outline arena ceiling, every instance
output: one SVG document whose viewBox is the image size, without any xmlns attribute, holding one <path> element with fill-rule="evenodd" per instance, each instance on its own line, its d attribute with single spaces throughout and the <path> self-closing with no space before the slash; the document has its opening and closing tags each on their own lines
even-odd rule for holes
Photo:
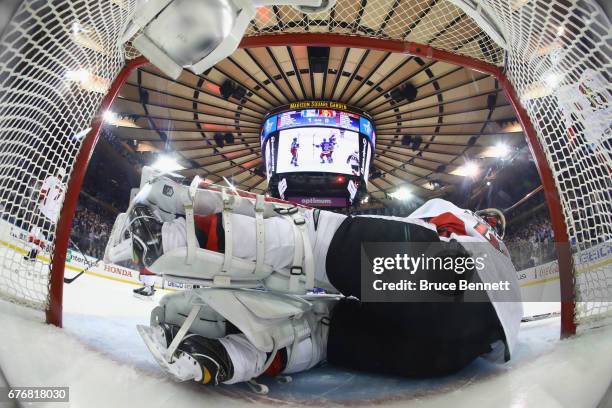
<svg viewBox="0 0 612 408">
<path fill-rule="evenodd" d="M 374 199 L 381 201 L 400 186 L 406 185 L 423 198 L 446 195 L 465 180 L 465 163 L 476 160 L 485 165 L 481 171 L 485 174 L 487 160 L 494 160 L 499 142 L 514 147 L 524 144 L 524 138 L 513 109 L 496 79 L 488 75 L 460 66 L 410 55 L 365 48 L 330 47 L 328 67 L 323 73 L 313 73 L 306 46 L 275 45 L 240 49 L 200 76 L 185 70 L 178 80 L 170 79 L 151 65 L 134 70 L 111 109 L 121 118 L 112 131 L 125 141 L 125 146 L 140 153 L 174 151 L 185 169 L 179 172 L 189 177 L 197 174 L 214 182 L 230 179 L 238 188 L 261 193 L 266 189 L 259 138 L 263 117 L 272 109 L 295 101 L 321 100 L 342 102 L 369 113 L 375 121 L 377 139 L 376 150 L 368 191 Z M 447 2 L 409 2 L 420 6 L 409 10 L 402 8 L 404 1 L 376 2 L 339 2 L 323 16 L 309 17 L 286 6 L 262 9 L 246 33 L 251 36 L 274 33 L 321 31 L 390 39 L 407 39 L 462 53 L 493 63 L 500 63 L 500 52 L 470 18 Z M 396 100 L 390 95 L 409 83 L 418 90 L 414 100 Z M 245 95 L 224 97 L 221 88 L 228 80 L 245 88 Z M 216 133 L 231 133 L 235 141 L 220 147 L 213 138 Z M 428 30 L 415 30 L 418 25 L 427 24 Z"/>
</svg>

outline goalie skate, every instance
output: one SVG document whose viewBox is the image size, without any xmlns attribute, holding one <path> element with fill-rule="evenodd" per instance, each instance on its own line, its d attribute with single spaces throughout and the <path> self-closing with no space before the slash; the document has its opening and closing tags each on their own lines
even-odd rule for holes
<svg viewBox="0 0 612 408">
<path fill-rule="evenodd" d="M 144 286 L 142 287 L 134 290 L 133 292 L 135 297 L 141 300 L 148 301 L 153 301 L 154 299 L 154 295 L 156 291 L 153 286 Z"/>
<path fill-rule="evenodd" d="M 138 325 L 138 332 L 158 364 L 169 376 L 178 381 L 193 380 L 207 384 L 247 382 L 265 372 L 281 349 L 287 349 L 286 374 L 302 371 L 316 365 L 326 357 L 325 347 L 327 336 L 327 326 L 322 323 L 329 315 L 339 296 L 316 295 L 300 297 L 246 289 L 226 289 L 202 288 L 189 291 L 165 295 L 158 307 L 152 311 L 150 327 Z M 235 371 L 231 359 L 220 357 L 213 346 L 200 348 L 186 344 L 199 337 L 211 343 L 227 341 L 231 336 L 242 336 L 242 342 L 248 342 L 251 346 L 269 356 L 257 366 Z M 309 339 L 305 344 L 309 351 L 308 358 L 294 360 L 297 347 L 304 339 Z M 229 332 L 225 322 L 231 323 Z"/>
<path fill-rule="evenodd" d="M 162 343 L 162 340 L 154 328 L 142 325 L 137 325 L 138 332 L 151 354 L 162 370 L 176 381 L 181 382 L 191 380 L 198 380 L 201 375 L 199 371 L 199 367 L 191 357 L 184 353 L 180 352 L 178 358 L 174 356 L 169 359 L 167 345 Z"/>
</svg>

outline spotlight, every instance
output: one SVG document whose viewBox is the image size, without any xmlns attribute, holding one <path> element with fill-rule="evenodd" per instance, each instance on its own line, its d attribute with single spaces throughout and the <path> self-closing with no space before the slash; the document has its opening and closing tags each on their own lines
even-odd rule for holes
<svg viewBox="0 0 612 408">
<path fill-rule="evenodd" d="M 218 147 L 223 148 L 224 146 L 224 138 L 223 134 L 219 133 L 215 133 L 213 138 L 215 142 Z"/>
<path fill-rule="evenodd" d="M 225 80 L 221 85 L 219 89 L 222 97 L 225 99 L 229 99 L 231 96 L 235 91 L 235 87 L 234 83 L 230 80 Z"/>
<path fill-rule="evenodd" d="M 153 168 L 159 170 L 163 172 L 171 172 L 186 169 L 182 166 L 172 157 L 163 155 L 158 157 L 157 161 L 152 165 Z"/>
<path fill-rule="evenodd" d="M 336 182 L 339 183 L 343 183 L 345 181 L 345 177 L 343 176 L 337 176 L 336 178 Z"/>
<path fill-rule="evenodd" d="M 330 49 L 329 47 L 313 46 L 307 46 L 307 51 L 310 70 L 311 73 L 324 73 L 328 68 Z"/>
<path fill-rule="evenodd" d="M 245 88 L 241 86 L 237 86 L 232 95 L 235 99 L 240 100 L 241 100 L 245 97 L 247 92 Z"/>
<path fill-rule="evenodd" d="M 94 74 L 84 69 L 80 69 L 76 70 L 67 70 L 64 74 L 64 79 L 69 82 L 74 83 L 84 90 L 104 94 L 106 93 L 110 85 L 110 81 L 107 79 Z"/>
<path fill-rule="evenodd" d="M 484 158 L 490 157 L 491 158 L 498 158 L 503 160 L 508 157 L 512 150 L 509 146 L 503 143 L 498 143 L 497 145 L 491 146 L 482 151 L 479 155 L 479 157 Z"/>
<path fill-rule="evenodd" d="M 116 121 L 117 119 L 117 114 L 109 110 L 106 110 L 103 114 L 103 120 L 108 123 L 112 123 Z"/>
<path fill-rule="evenodd" d="M 494 109 L 496 106 L 497 98 L 497 94 L 491 94 L 487 95 L 487 108 L 490 110 Z"/>
<path fill-rule="evenodd" d="M 403 96 L 400 88 L 398 87 L 397 87 L 390 92 L 390 96 L 393 101 L 396 102 L 400 102 L 403 100 Z"/>
<path fill-rule="evenodd" d="M 411 192 L 406 188 L 402 187 L 400 188 L 394 192 L 389 194 L 390 197 L 403 201 L 405 201 L 409 200 L 413 196 Z"/>
<path fill-rule="evenodd" d="M 464 176 L 471 177 L 475 177 L 479 172 L 479 167 L 476 163 L 472 162 L 466 162 L 462 168 L 463 170 Z"/>
<path fill-rule="evenodd" d="M 414 85 L 410 83 L 406 83 L 405 85 L 399 86 L 395 88 L 390 92 L 390 96 L 392 100 L 396 102 L 401 102 L 404 98 L 409 102 L 413 102 L 416 98 L 418 91 Z"/>
<path fill-rule="evenodd" d="M 480 173 L 480 169 L 477 163 L 472 161 L 467 161 L 464 165 L 459 167 L 451 172 L 451 174 L 464 177 L 469 177 L 474 178 Z"/>
<path fill-rule="evenodd" d="M 419 150 L 419 148 L 422 142 L 422 138 L 421 136 L 417 136 L 412 140 L 411 149 L 414 151 Z"/>
<path fill-rule="evenodd" d="M 411 83 L 407 83 L 402 87 L 401 91 L 403 96 L 408 102 L 412 102 L 416 99 L 418 91 L 416 87 L 412 84 Z"/>
<path fill-rule="evenodd" d="M 495 158 L 496 157 L 503 159 L 507 157 L 510 152 L 510 149 L 506 144 L 500 143 L 495 146 L 494 151 L 495 155 L 496 154 Z"/>
</svg>

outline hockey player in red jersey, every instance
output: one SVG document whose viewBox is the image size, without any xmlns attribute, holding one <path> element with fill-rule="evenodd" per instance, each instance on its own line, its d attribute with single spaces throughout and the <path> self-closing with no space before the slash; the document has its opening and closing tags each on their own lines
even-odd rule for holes
<svg viewBox="0 0 612 408">
<path fill-rule="evenodd" d="M 65 170 L 60 168 L 55 175 L 50 175 L 43 180 L 38 192 L 38 198 L 37 205 L 40 216 L 31 224 L 33 224 L 28 235 L 28 240 L 31 244 L 31 249 L 24 259 L 31 261 L 36 259 L 40 251 L 46 247 L 51 232 L 58 219 L 65 192 L 65 186 L 64 182 L 65 174 Z"/>
<path fill-rule="evenodd" d="M 498 232 L 479 215 L 440 199 L 430 200 L 407 218 L 358 216 L 354 217 L 313 209 L 295 207 L 290 204 L 230 190 L 200 189 L 196 180 L 189 189 L 167 178 L 157 178 L 144 187 L 131 204 L 129 212 L 134 257 L 146 271 L 164 275 L 164 279 L 209 286 L 164 297 L 152 315 L 153 327 L 139 327 L 140 334 L 162 368 L 178 380 L 192 379 L 208 384 L 248 381 L 262 374 L 279 375 L 305 370 L 324 360 L 342 367 L 409 376 L 439 376 L 459 370 L 481 355 L 500 349 L 507 361 L 514 346 L 522 313 L 516 273 Z M 462 293 L 448 295 L 455 301 L 442 303 L 409 303 L 361 302 L 360 252 L 363 242 L 441 243 L 453 257 L 481 251 L 491 258 L 494 268 L 473 273 L 484 282 L 500 276 L 511 282 L 511 293 L 506 299 L 491 291 L 486 302 L 461 302 Z M 489 210 L 484 216 L 495 218 L 501 233 L 505 220 L 495 211 Z M 313 288 L 322 288 L 332 296 L 307 295 Z"/>
</svg>

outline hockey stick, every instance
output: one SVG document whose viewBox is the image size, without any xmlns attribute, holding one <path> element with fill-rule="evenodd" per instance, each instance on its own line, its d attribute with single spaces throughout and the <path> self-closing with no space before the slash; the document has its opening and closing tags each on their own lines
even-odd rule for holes
<svg viewBox="0 0 612 408">
<path fill-rule="evenodd" d="M 65 284 L 69 284 L 71 283 L 78 278 L 87 271 L 88 268 L 89 269 L 89 266 L 87 269 L 85 269 L 80 272 L 75 276 L 72 278 L 68 278 L 64 277 L 63 279 Z"/>
<path fill-rule="evenodd" d="M 85 255 L 72 239 L 70 239 L 70 243 L 77 249 L 85 261 L 87 265 L 88 266 L 72 278 L 68 278 L 64 277 L 63 279 L 65 284 L 69 284 L 73 282 L 82 275 L 90 269 L 91 267 L 97 265 L 95 264 L 89 263 L 86 256 Z"/>
</svg>

